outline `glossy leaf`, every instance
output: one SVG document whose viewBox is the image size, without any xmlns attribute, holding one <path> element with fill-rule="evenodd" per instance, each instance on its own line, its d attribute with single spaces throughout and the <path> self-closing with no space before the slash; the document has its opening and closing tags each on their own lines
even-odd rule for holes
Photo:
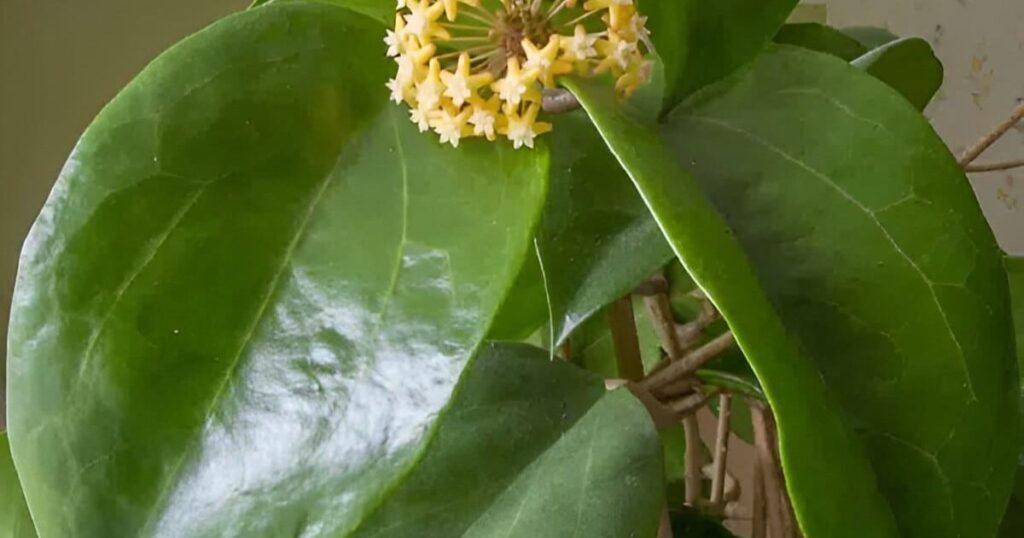
<svg viewBox="0 0 1024 538">
<path fill-rule="evenodd" d="M 665 66 L 665 88 L 662 110 L 666 112 L 693 92 L 728 75 L 741 66 L 751 61 L 779 29 L 799 0 L 643 0 L 638 3 L 640 11 L 648 17 L 647 25 L 651 32 L 651 38 Z"/>
<path fill-rule="evenodd" d="M 919 38 L 907 38 L 891 42 L 869 52 L 853 61 L 853 65 L 864 70 L 884 82 L 907 98 L 919 110 L 923 110 L 936 94 L 943 83 L 944 68 L 927 41 Z"/>
<path fill-rule="evenodd" d="M 603 379 L 562 361 L 549 361 L 548 351 L 523 345 L 490 345 L 466 372 L 450 407 L 445 412 L 437 433 L 418 465 L 361 530 L 359 535 L 406 537 L 481 537 L 505 536 L 529 538 L 543 536 L 654 536 L 663 503 L 662 457 L 657 432 L 644 406 L 626 390 L 606 391 Z"/>
<path fill-rule="evenodd" d="M 546 322 L 550 306 L 552 341 L 561 346 L 579 325 L 613 301 L 625 295 L 663 266 L 672 256 L 672 252 L 624 172 L 606 148 L 597 132 L 582 111 L 555 117 L 555 128 L 549 137 L 552 150 L 551 189 L 536 238 L 539 268 L 526 267 L 500 316 L 496 334 L 505 337 L 521 334 Z"/>
<path fill-rule="evenodd" d="M 509 145 L 469 140 L 458 151 L 416 131 L 403 109 L 388 103 L 384 83 L 394 67 L 383 54 L 356 54 L 379 46 L 383 27 L 370 19 L 329 5 L 293 3 L 260 7 L 230 17 L 186 40 L 157 59 L 105 108 L 77 145 L 28 239 L 21 260 L 9 345 L 9 424 L 13 452 L 38 529 L 43 536 L 275 536 L 351 534 L 363 527 L 419 460 L 463 367 L 475 352 L 527 253 L 544 198 L 548 163 L 546 151 L 513 151 Z"/>
<path fill-rule="evenodd" d="M 867 455 L 827 390 L 815 365 L 788 334 L 735 237 L 703 193 L 697 182 L 677 165 L 674 157 L 653 126 L 638 123 L 607 89 L 589 82 L 567 81 L 567 85 L 575 93 L 622 166 L 626 169 L 685 268 L 730 324 L 740 346 L 756 372 L 780 422 L 781 452 L 795 508 L 806 536 L 852 537 L 897 535 L 892 513 L 879 493 Z M 843 484 L 843 503 L 834 502 L 835 484 Z"/>
<path fill-rule="evenodd" d="M 836 58 L 788 47 L 769 50 L 749 70 L 702 93 L 673 113 L 663 131 L 680 163 L 698 179 L 744 247 L 787 330 L 798 337 L 844 411 L 843 420 L 855 428 L 872 462 L 873 472 L 904 537 L 992 536 L 1009 491 L 1017 450 L 1017 396 L 1006 284 L 1000 253 L 964 174 L 926 120 L 893 90 Z M 776 407 L 785 443 L 810 432 L 790 424 L 787 409 Z M 780 391 L 750 350 L 745 350 L 773 402 Z M 788 479 L 799 480 L 799 471 L 787 464 Z M 790 482 L 798 498 L 805 484 Z"/>
<path fill-rule="evenodd" d="M 11 455 L 7 433 L 0 433 L 0 535 L 9 538 L 33 538 L 37 536 L 28 509 L 18 476 Z"/>
<path fill-rule="evenodd" d="M 868 48 L 855 39 L 836 29 L 822 24 L 814 23 L 785 24 L 773 38 L 774 43 L 793 45 L 836 56 L 847 61 L 852 61 L 868 52 Z"/>
</svg>

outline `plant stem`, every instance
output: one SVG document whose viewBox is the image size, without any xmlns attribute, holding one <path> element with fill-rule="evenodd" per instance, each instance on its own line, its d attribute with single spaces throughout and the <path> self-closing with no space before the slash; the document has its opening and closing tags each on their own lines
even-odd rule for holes
<svg viewBox="0 0 1024 538">
<path fill-rule="evenodd" d="M 628 295 L 613 302 L 609 308 L 609 323 L 618 366 L 619 376 L 630 381 L 640 381 L 644 376 L 644 371 L 637 333 L 632 302 Z"/>
<path fill-rule="evenodd" d="M 735 339 L 730 331 L 719 336 L 710 342 L 678 360 L 651 374 L 644 382 L 651 388 L 662 387 L 687 376 L 691 375 L 710 360 L 735 344 Z"/>
<path fill-rule="evenodd" d="M 965 169 L 970 164 L 1000 138 L 1019 121 L 1024 117 L 1024 101 L 1017 106 L 1017 107 L 1005 121 L 1001 123 L 991 132 L 984 136 L 964 152 L 959 159 L 959 164 Z"/>
<path fill-rule="evenodd" d="M 671 308 L 671 304 L 666 293 L 659 293 L 644 297 L 645 307 L 657 333 L 664 349 L 670 360 L 674 361 L 682 357 L 684 349 L 679 340 L 676 329 L 676 325 Z"/>
<path fill-rule="evenodd" d="M 769 533 L 772 538 L 787 538 L 784 532 L 783 519 L 783 504 L 781 496 L 783 486 L 774 459 L 774 453 L 771 446 L 773 442 L 769 429 L 766 408 L 762 405 L 751 405 L 751 415 L 754 432 L 756 455 L 760 468 L 764 491 L 766 517 L 769 529 Z"/>
<path fill-rule="evenodd" d="M 701 442 L 697 420 L 693 415 L 683 419 L 686 446 L 685 447 L 685 503 L 692 507 L 696 507 L 700 496 L 702 480 L 701 473 Z"/>
<path fill-rule="evenodd" d="M 767 532 L 766 520 L 765 491 L 763 468 L 760 457 L 755 454 L 754 463 L 753 483 L 752 516 L 752 531 L 751 538 L 766 538 Z"/>
<path fill-rule="evenodd" d="M 551 90 L 545 90 L 543 94 L 542 105 L 542 109 L 546 112 L 552 114 L 561 114 L 579 109 L 581 106 L 579 102 L 573 94 L 563 89 L 553 89 Z"/>
<path fill-rule="evenodd" d="M 712 504 L 722 503 L 724 491 L 730 431 L 729 426 L 731 411 L 731 395 L 722 393 L 719 397 L 719 410 L 713 466 L 713 474 L 710 500 Z"/>
<path fill-rule="evenodd" d="M 969 173 L 984 172 L 999 171 L 1012 169 L 1020 167 L 1024 167 L 1024 159 L 1010 161 L 977 165 L 973 164 L 964 167 L 964 170 Z"/>
</svg>

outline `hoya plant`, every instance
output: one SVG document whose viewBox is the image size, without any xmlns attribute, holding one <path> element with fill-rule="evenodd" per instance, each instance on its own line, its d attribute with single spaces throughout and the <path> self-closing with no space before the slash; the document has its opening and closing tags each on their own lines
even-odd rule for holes
<svg viewBox="0 0 1024 538">
<path fill-rule="evenodd" d="M 977 156 L 1024 114 L 1024 109 L 958 159 L 949 152 L 921 112 L 942 83 L 942 68 L 925 41 L 874 31 L 844 32 L 816 24 L 785 24 L 797 0 L 275 0 L 227 17 L 162 53 L 103 109 L 73 150 L 24 245 L 8 334 L 7 411 L 0 517 L 5 535 L 20 537 L 612 537 L 731 536 L 723 522 L 759 538 L 966 537 L 1023 536 L 1024 488 L 1017 470 L 1021 401 L 1008 278 L 1024 274 L 1024 263 L 1004 260 L 965 176 Z M 753 479 L 741 481 L 729 460 L 730 431 L 755 447 Z"/>
</svg>

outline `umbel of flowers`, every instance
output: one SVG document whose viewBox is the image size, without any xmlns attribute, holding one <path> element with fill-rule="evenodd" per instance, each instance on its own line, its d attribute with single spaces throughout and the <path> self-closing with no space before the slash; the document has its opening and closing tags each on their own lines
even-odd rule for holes
<svg viewBox="0 0 1024 538">
<path fill-rule="evenodd" d="M 397 62 L 397 73 L 387 84 L 392 101 L 410 106 L 410 118 L 422 133 L 433 129 L 440 137 L 440 141 L 457 147 L 462 138 L 483 137 L 494 142 L 499 135 L 511 141 L 515 148 L 532 147 L 536 136 L 551 130 L 551 124 L 539 121 L 544 89 L 555 89 L 555 78 L 560 75 L 611 76 L 618 92 L 627 97 L 649 78 L 650 66 L 643 53 L 651 48 L 644 18 L 638 14 L 633 0 L 398 0 L 395 26 L 386 36 L 387 54 Z"/>
</svg>

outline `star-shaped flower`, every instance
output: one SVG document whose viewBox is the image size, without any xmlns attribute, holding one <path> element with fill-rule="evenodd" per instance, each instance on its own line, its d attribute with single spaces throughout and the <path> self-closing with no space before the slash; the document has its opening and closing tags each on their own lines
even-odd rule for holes
<svg viewBox="0 0 1024 538">
<path fill-rule="evenodd" d="M 474 99 L 471 105 L 472 113 L 468 119 L 468 123 L 473 126 L 473 134 L 476 136 L 483 136 L 492 141 L 496 139 L 496 130 L 499 111 L 501 104 L 500 100 L 497 96 L 493 96 L 487 101 L 478 98 Z"/>
<path fill-rule="evenodd" d="M 508 124 L 501 131 L 513 144 L 514 149 L 518 149 L 524 146 L 532 149 L 534 146 L 534 139 L 539 135 L 551 130 L 551 125 L 546 123 L 539 123 L 535 121 L 540 109 L 540 104 L 534 103 L 527 107 L 525 112 L 521 115 L 513 111 L 509 111 L 508 116 Z"/>
<path fill-rule="evenodd" d="M 405 86 L 411 85 L 424 71 L 426 62 L 433 56 L 436 49 L 435 45 L 429 44 L 423 47 L 416 47 L 414 43 L 410 42 L 407 50 L 399 55 L 395 60 L 398 66 L 398 70 L 395 77 L 398 82 Z"/>
<path fill-rule="evenodd" d="M 438 133 L 442 144 L 449 143 L 454 147 L 458 147 L 468 120 L 472 111 L 469 107 L 461 110 L 455 107 L 447 107 L 436 114 L 433 123 L 434 130 Z"/>
<path fill-rule="evenodd" d="M 440 79 L 440 63 L 435 57 L 430 60 L 428 75 L 424 79 L 416 84 L 416 99 L 419 108 L 428 109 L 436 108 L 439 104 L 444 88 L 443 84 Z"/>
<path fill-rule="evenodd" d="M 460 55 L 455 72 L 441 71 L 440 76 L 446 87 L 444 95 L 450 98 L 455 105 L 460 107 L 476 95 L 477 90 L 488 85 L 493 79 L 493 75 L 486 71 L 475 74 L 471 74 L 471 63 L 469 54 L 464 52 Z"/>
<path fill-rule="evenodd" d="M 572 71 L 572 63 L 567 61 L 558 59 L 558 53 L 560 49 L 560 38 L 556 35 L 552 35 L 546 45 L 542 48 L 536 47 L 528 38 L 522 40 L 521 45 L 528 59 L 523 67 L 528 70 L 535 70 L 538 74 L 538 78 L 546 88 L 551 88 L 555 87 L 554 76 L 568 73 Z"/>
<path fill-rule="evenodd" d="M 415 107 L 410 110 L 410 120 L 417 125 L 419 132 L 426 132 L 430 127 L 429 116 L 430 112 L 419 107 Z"/>
<path fill-rule="evenodd" d="M 445 40 L 450 38 L 449 32 L 437 22 L 444 12 L 444 5 L 440 3 L 434 3 L 430 0 L 407 0 L 407 7 L 411 13 L 404 15 L 405 27 L 406 32 L 418 38 L 421 44 L 431 43 L 434 38 Z"/>
<path fill-rule="evenodd" d="M 507 67 L 505 76 L 492 84 L 492 90 L 497 93 L 502 100 L 511 105 L 516 105 L 520 104 L 529 91 L 529 86 L 536 82 L 539 72 L 534 69 L 521 69 L 519 59 L 513 56 L 507 60 Z"/>
<path fill-rule="evenodd" d="M 573 36 L 561 36 L 561 47 L 565 52 L 568 59 L 574 61 L 582 61 L 597 56 L 598 53 L 594 46 L 598 40 L 598 36 L 589 34 L 583 24 L 577 24 L 575 28 Z"/>
</svg>

